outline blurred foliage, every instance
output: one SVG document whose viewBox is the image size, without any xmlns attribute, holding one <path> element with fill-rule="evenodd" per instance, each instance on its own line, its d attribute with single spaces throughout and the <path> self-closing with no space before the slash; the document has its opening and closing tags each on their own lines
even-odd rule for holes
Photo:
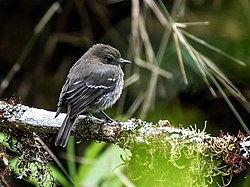
<svg viewBox="0 0 250 187">
<path fill-rule="evenodd" d="M 24 104 L 31 106 L 55 110 L 59 93 L 69 69 L 80 56 L 94 43 L 107 43 L 119 49 L 123 55 L 132 60 L 136 61 L 134 53 L 140 50 L 140 58 L 150 63 L 150 57 L 147 52 L 147 48 L 140 43 L 141 49 L 135 48 L 132 34 L 133 30 L 131 12 L 135 7 L 136 1 L 102 0 L 90 0 L 60 1 L 60 7 L 47 21 L 41 30 L 37 33 L 38 24 L 54 2 L 50 0 L 37 1 L 29 0 L 0 0 L 0 21 L 1 25 L 0 34 L 0 82 L 2 82 L 14 64 L 23 59 L 22 64 L 6 89 L 4 89 L 1 97 L 9 97 L 14 93 L 21 98 Z M 168 41 L 163 41 L 166 31 L 145 1 L 138 2 L 145 20 L 140 27 L 145 28 L 154 54 L 162 54 L 162 59 L 158 65 L 163 72 L 153 81 L 155 75 L 151 66 L 146 68 L 141 64 L 135 63 L 125 69 L 126 79 L 130 81 L 117 105 L 107 111 L 112 116 L 121 116 L 125 119 L 133 116 L 151 121 L 157 121 L 161 119 L 168 119 L 173 124 L 180 124 L 187 126 L 195 124 L 202 129 L 204 125 L 204 121 L 208 121 L 207 132 L 218 135 L 220 130 L 236 133 L 243 129 L 217 90 L 218 98 L 213 97 L 204 83 L 199 71 L 193 64 L 188 54 L 183 53 L 184 66 L 189 85 L 185 84 L 178 61 L 178 57 L 176 53 L 176 46 L 171 35 Z M 236 86 L 249 101 L 250 95 L 250 37 L 249 33 L 250 27 L 250 4 L 248 0 L 215 0 L 211 1 L 205 0 L 176 1 L 163 1 L 168 11 L 173 10 L 177 3 L 180 2 L 174 21 L 181 22 L 201 22 L 208 21 L 210 25 L 201 25 L 191 26 L 184 30 L 220 49 L 230 55 L 245 62 L 247 66 L 242 66 L 190 39 L 187 39 L 193 47 L 213 61 Z M 67 159 L 71 161 L 67 164 L 72 177 L 81 173 L 87 182 L 93 175 L 87 175 L 91 170 L 95 171 L 95 165 L 86 166 L 79 163 L 75 164 L 74 159 Z M 242 105 L 225 90 L 225 92 L 246 124 L 250 122 L 249 113 Z M 68 149 L 69 154 L 79 156 L 83 153 L 89 143 L 84 142 Z M 92 155 L 86 154 L 92 159 L 106 157 L 98 151 Z M 115 152 L 112 147 L 105 150 L 108 154 Z M 53 148 L 54 152 L 60 156 L 60 148 Z M 105 182 L 105 178 L 100 177 L 104 182 L 94 183 L 99 186 Z M 173 76 L 170 78 L 163 77 L 169 73 Z M 150 99 L 147 100 L 147 94 L 152 92 Z M 166 46 L 162 49 L 160 45 L 166 42 Z M 103 144 L 91 145 L 91 147 L 98 147 Z M 60 181 L 67 186 L 68 181 Z"/>
<path fill-rule="evenodd" d="M 89 145 L 81 156 L 76 157 L 74 152 L 71 152 L 68 148 L 67 155 L 68 155 L 67 159 L 69 171 L 70 176 L 72 177 L 74 182 L 76 186 L 118 186 L 124 186 L 131 181 L 123 174 L 124 169 L 123 162 L 120 157 L 126 158 L 127 156 L 123 150 L 118 147 L 113 145 L 109 146 L 105 143 L 98 143 L 94 142 Z M 64 186 L 73 186 L 71 182 L 66 179 L 63 175 L 60 170 L 52 166 L 52 170 L 55 175 L 55 179 Z M 80 164 L 78 168 L 74 170 L 71 169 L 75 163 Z M 69 141 L 74 142 L 72 139 Z"/>
</svg>

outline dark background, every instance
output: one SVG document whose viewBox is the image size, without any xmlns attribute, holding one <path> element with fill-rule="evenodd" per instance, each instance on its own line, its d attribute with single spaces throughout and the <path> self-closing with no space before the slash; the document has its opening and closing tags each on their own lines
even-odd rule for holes
<svg viewBox="0 0 250 187">
<path fill-rule="evenodd" d="M 14 94 L 21 99 L 23 104 L 34 107 L 55 111 L 59 94 L 69 69 L 84 53 L 89 47 L 96 43 L 108 43 L 121 51 L 123 57 L 133 61 L 134 56 L 131 50 L 131 1 L 87 0 L 83 1 L 77 0 L 65 0 L 61 2 L 61 9 L 50 19 L 45 27 L 38 35 L 34 37 L 34 29 L 54 1 L 46 0 L 0 0 L 0 83 L 4 80 L 10 70 L 20 57 L 21 54 L 25 54 L 25 58 L 18 72 L 14 76 L 6 90 L 1 88 L 1 98 L 10 97 Z M 107 111 L 114 119 L 125 119 L 133 116 L 156 122 L 160 119 L 167 119 L 174 125 L 180 125 L 187 126 L 196 124 L 201 130 L 207 120 L 207 132 L 217 136 L 221 130 L 236 134 L 239 130 L 244 131 L 237 119 L 219 93 L 217 98 L 213 97 L 197 71 L 186 65 L 186 69 L 189 85 L 185 85 L 181 76 L 175 48 L 171 37 L 162 62 L 162 68 L 174 74 L 172 79 L 159 78 L 155 99 L 145 116 L 141 114 L 143 104 L 132 113 L 128 111 L 141 91 L 147 87 L 150 80 L 151 72 L 134 64 L 124 69 L 127 78 L 135 74 L 139 74 L 139 79 L 127 87 L 120 101 L 111 109 Z M 210 21 L 209 26 L 194 26 L 187 29 L 191 33 L 236 58 L 245 62 L 247 66 L 241 66 L 217 53 L 212 51 L 197 43 L 190 41 L 194 47 L 214 61 L 249 101 L 250 95 L 250 34 L 250 3 L 246 0 L 235 1 L 229 0 L 208 1 L 204 0 L 191 0 L 186 2 L 182 14 L 180 14 L 178 22 L 195 22 Z M 158 49 L 162 34 L 164 30 L 151 11 L 151 18 L 147 23 L 148 32 L 154 51 Z M 225 92 L 248 127 L 250 120 L 249 113 L 240 103 L 225 90 Z M 175 1 L 166 1 L 165 6 L 170 11 Z M 28 43 L 32 43 L 30 51 L 25 52 Z"/>
</svg>

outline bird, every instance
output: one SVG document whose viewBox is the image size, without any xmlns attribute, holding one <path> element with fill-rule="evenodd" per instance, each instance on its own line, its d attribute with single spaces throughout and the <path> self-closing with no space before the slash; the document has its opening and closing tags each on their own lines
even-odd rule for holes
<svg viewBox="0 0 250 187">
<path fill-rule="evenodd" d="M 122 93 L 124 82 L 124 74 L 121 68 L 122 64 L 130 64 L 130 61 L 122 58 L 120 52 L 112 46 L 105 44 L 95 44 L 89 48 L 85 54 L 73 65 L 68 74 L 66 81 L 62 87 L 57 106 L 55 118 L 60 114 L 63 107 L 67 107 L 67 114 L 59 130 L 55 139 L 55 145 L 65 147 L 67 143 L 70 133 L 79 114 L 82 114 L 96 112 L 101 112 L 108 122 L 113 120 L 103 111 L 116 103 Z"/>
</svg>

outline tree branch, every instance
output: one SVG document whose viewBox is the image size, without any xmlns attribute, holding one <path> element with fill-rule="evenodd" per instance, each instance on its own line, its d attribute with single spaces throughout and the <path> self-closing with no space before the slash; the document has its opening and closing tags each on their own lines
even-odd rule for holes
<svg viewBox="0 0 250 187">
<path fill-rule="evenodd" d="M 125 122 L 115 121 L 110 123 L 103 120 L 88 116 L 81 115 L 76 121 L 72 134 L 83 139 L 92 139 L 116 144 L 123 148 L 129 149 L 132 153 L 131 162 L 135 161 L 138 164 L 141 160 L 143 155 L 147 161 L 144 160 L 143 165 L 148 162 L 152 162 L 152 156 L 155 161 L 155 158 L 160 155 L 160 159 L 164 158 L 174 166 L 178 168 L 182 168 L 178 163 L 181 155 L 193 162 L 194 156 L 199 163 L 199 167 L 208 170 L 209 167 L 208 175 L 228 175 L 231 173 L 239 173 L 247 168 L 250 156 L 250 137 L 240 133 L 236 136 L 232 136 L 228 134 L 222 134 L 218 137 L 212 137 L 203 130 L 202 131 L 194 128 L 180 128 L 172 127 L 167 120 L 161 120 L 155 124 L 137 119 L 133 118 Z M 17 128 L 32 132 L 57 133 L 62 122 L 66 114 L 61 114 L 55 119 L 55 112 L 48 111 L 41 109 L 32 108 L 19 104 L 12 105 L 5 102 L 0 102 L 0 126 L 4 126 L 10 128 Z M 205 161 L 198 160 L 202 157 Z M 147 152 L 137 152 L 143 150 Z M 229 168 L 225 172 L 225 167 Z M 188 166 L 192 169 L 194 167 Z"/>
<path fill-rule="evenodd" d="M 5 127 L 22 129 L 26 131 L 34 132 L 53 133 L 57 133 L 66 115 L 67 114 L 61 114 L 55 119 L 55 112 L 53 112 L 42 109 L 33 108 L 19 104 L 15 105 L 11 105 L 4 102 L 0 103 L 0 104 L 0 118 L 1 122 L 0 125 Z M 121 131 L 122 122 L 116 121 L 109 123 L 104 120 L 89 116 L 81 115 L 76 121 L 73 129 L 71 135 L 74 135 L 83 139 L 94 139 L 99 141 L 103 141 L 111 143 L 115 143 L 115 139 L 120 135 Z"/>
<path fill-rule="evenodd" d="M 73 129 L 71 135 L 74 135 L 83 139 L 92 139 L 105 142 L 118 144 L 120 146 L 124 148 L 129 148 L 132 144 L 139 143 L 147 143 L 148 138 L 153 135 L 159 135 L 164 134 L 164 136 L 169 136 L 182 138 L 185 137 L 185 138 L 192 137 L 189 141 L 201 142 L 210 137 L 210 136 L 203 133 L 202 138 L 201 135 L 194 131 L 187 131 L 186 129 L 182 129 L 171 127 L 169 122 L 166 120 L 162 120 L 156 125 L 150 122 L 146 122 L 139 119 L 135 119 L 133 118 L 125 122 L 116 121 L 110 122 L 90 116 L 80 115 L 76 121 Z M 26 131 L 34 132 L 53 133 L 57 133 L 66 115 L 67 114 L 61 114 L 55 119 L 55 112 L 48 111 L 43 109 L 32 108 L 21 104 L 13 105 L 3 102 L 0 105 L 0 114 L 1 126 L 12 128 L 22 129 Z"/>
</svg>

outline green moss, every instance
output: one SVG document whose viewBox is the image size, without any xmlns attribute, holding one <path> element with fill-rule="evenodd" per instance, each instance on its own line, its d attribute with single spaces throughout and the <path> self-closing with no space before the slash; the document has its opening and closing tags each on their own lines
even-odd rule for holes
<svg viewBox="0 0 250 187">
<path fill-rule="evenodd" d="M 175 133 L 169 132 L 163 132 L 165 127 L 158 124 L 142 123 L 135 125 L 133 130 L 137 130 L 137 132 L 126 136 L 130 143 L 129 145 L 132 155 L 129 160 L 125 161 L 128 168 L 128 172 L 131 178 L 136 185 L 137 186 L 172 186 L 176 187 L 181 186 L 206 186 L 210 184 L 217 186 L 217 185 L 213 180 L 215 176 L 230 176 L 231 172 L 231 168 L 222 161 L 221 156 L 221 151 L 214 151 L 214 145 L 209 143 L 204 142 L 206 134 L 202 131 L 198 131 L 194 129 L 186 129 L 182 131 L 176 131 Z M 123 145 L 128 146 L 128 143 L 123 142 Z M 184 134 L 181 132 L 187 132 Z"/>
<path fill-rule="evenodd" d="M 33 133 L 23 132 L 25 131 L 14 129 L 2 129 L 5 135 L 4 144 L 17 154 L 10 160 L 11 164 L 9 168 L 15 174 L 17 178 L 21 179 L 26 180 L 39 186 L 53 186 L 54 182 L 53 176 L 48 164 L 49 156 L 48 154 L 37 140 L 37 135 Z"/>
</svg>

